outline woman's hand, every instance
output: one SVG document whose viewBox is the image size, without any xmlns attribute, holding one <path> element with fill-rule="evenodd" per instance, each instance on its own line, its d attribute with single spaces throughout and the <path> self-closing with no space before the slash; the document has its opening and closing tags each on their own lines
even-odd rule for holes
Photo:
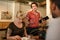
<svg viewBox="0 0 60 40">
<path fill-rule="evenodd" d="M 14 37 L 18 40 L 21 40 L 21 37 L 17 35 Z"/>
<path fill-rule="evenodd" d="M 21 37 L 17 35 L 15 36 L 7 37 L 7 40 L 21 40 Z"/>
<path fill-rule="evenodd" d="M 7 40 L 17 40 L 15 37 L 11 37 Z"/>
</svg>

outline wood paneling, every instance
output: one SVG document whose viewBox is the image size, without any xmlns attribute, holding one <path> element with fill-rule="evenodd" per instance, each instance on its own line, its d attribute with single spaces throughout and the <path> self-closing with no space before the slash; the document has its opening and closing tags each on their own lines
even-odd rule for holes
<svg viewBox="0 0 60 40">
<path fill-rule="evenodd" d="M 0 22 L 0 29 L 8 28 L 6 27 L 11 23 L 9 22 Z"/>
</svg>

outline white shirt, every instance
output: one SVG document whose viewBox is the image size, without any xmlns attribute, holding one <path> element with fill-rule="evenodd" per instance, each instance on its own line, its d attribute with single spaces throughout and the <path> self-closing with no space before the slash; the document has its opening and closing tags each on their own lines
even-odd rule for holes
<svg viewBox="0 0 60 40">
<path fill-rule="evenodd" d="M 52 19 L 49 23 L 49 27 L 47 31 L 46 38 L 46 40 L 60 40 L 60 17 L 58 18 Z"/>
</svg>

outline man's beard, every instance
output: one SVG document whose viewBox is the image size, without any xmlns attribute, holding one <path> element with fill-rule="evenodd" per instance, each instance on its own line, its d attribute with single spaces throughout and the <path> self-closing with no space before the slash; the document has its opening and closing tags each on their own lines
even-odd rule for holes
<svg viewBox="0 0 60 40">
<path fill-rule="evenodd" d="M 52 17 L 55 18 L 59 17 L 54 13 L 52 13 Z"/>
</svg>

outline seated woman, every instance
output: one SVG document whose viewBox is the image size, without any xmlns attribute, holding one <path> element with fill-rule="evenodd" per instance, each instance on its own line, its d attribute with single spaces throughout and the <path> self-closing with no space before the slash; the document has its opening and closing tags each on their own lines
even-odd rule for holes
<svg viewBox="0 0 60 40">
<path fill-rule="evenodd" d="M 27 35 L 26 32 L 24 25 L 23 21 L 22 23 L 22 18 L 20 16 L 16 16 L 16 20 L 15 18 L 14 22 L 11 22 L 8 27 L 7 34 L 7 40 L 21 40 L 21 37 L 23 37 Z"/>
</svg>

